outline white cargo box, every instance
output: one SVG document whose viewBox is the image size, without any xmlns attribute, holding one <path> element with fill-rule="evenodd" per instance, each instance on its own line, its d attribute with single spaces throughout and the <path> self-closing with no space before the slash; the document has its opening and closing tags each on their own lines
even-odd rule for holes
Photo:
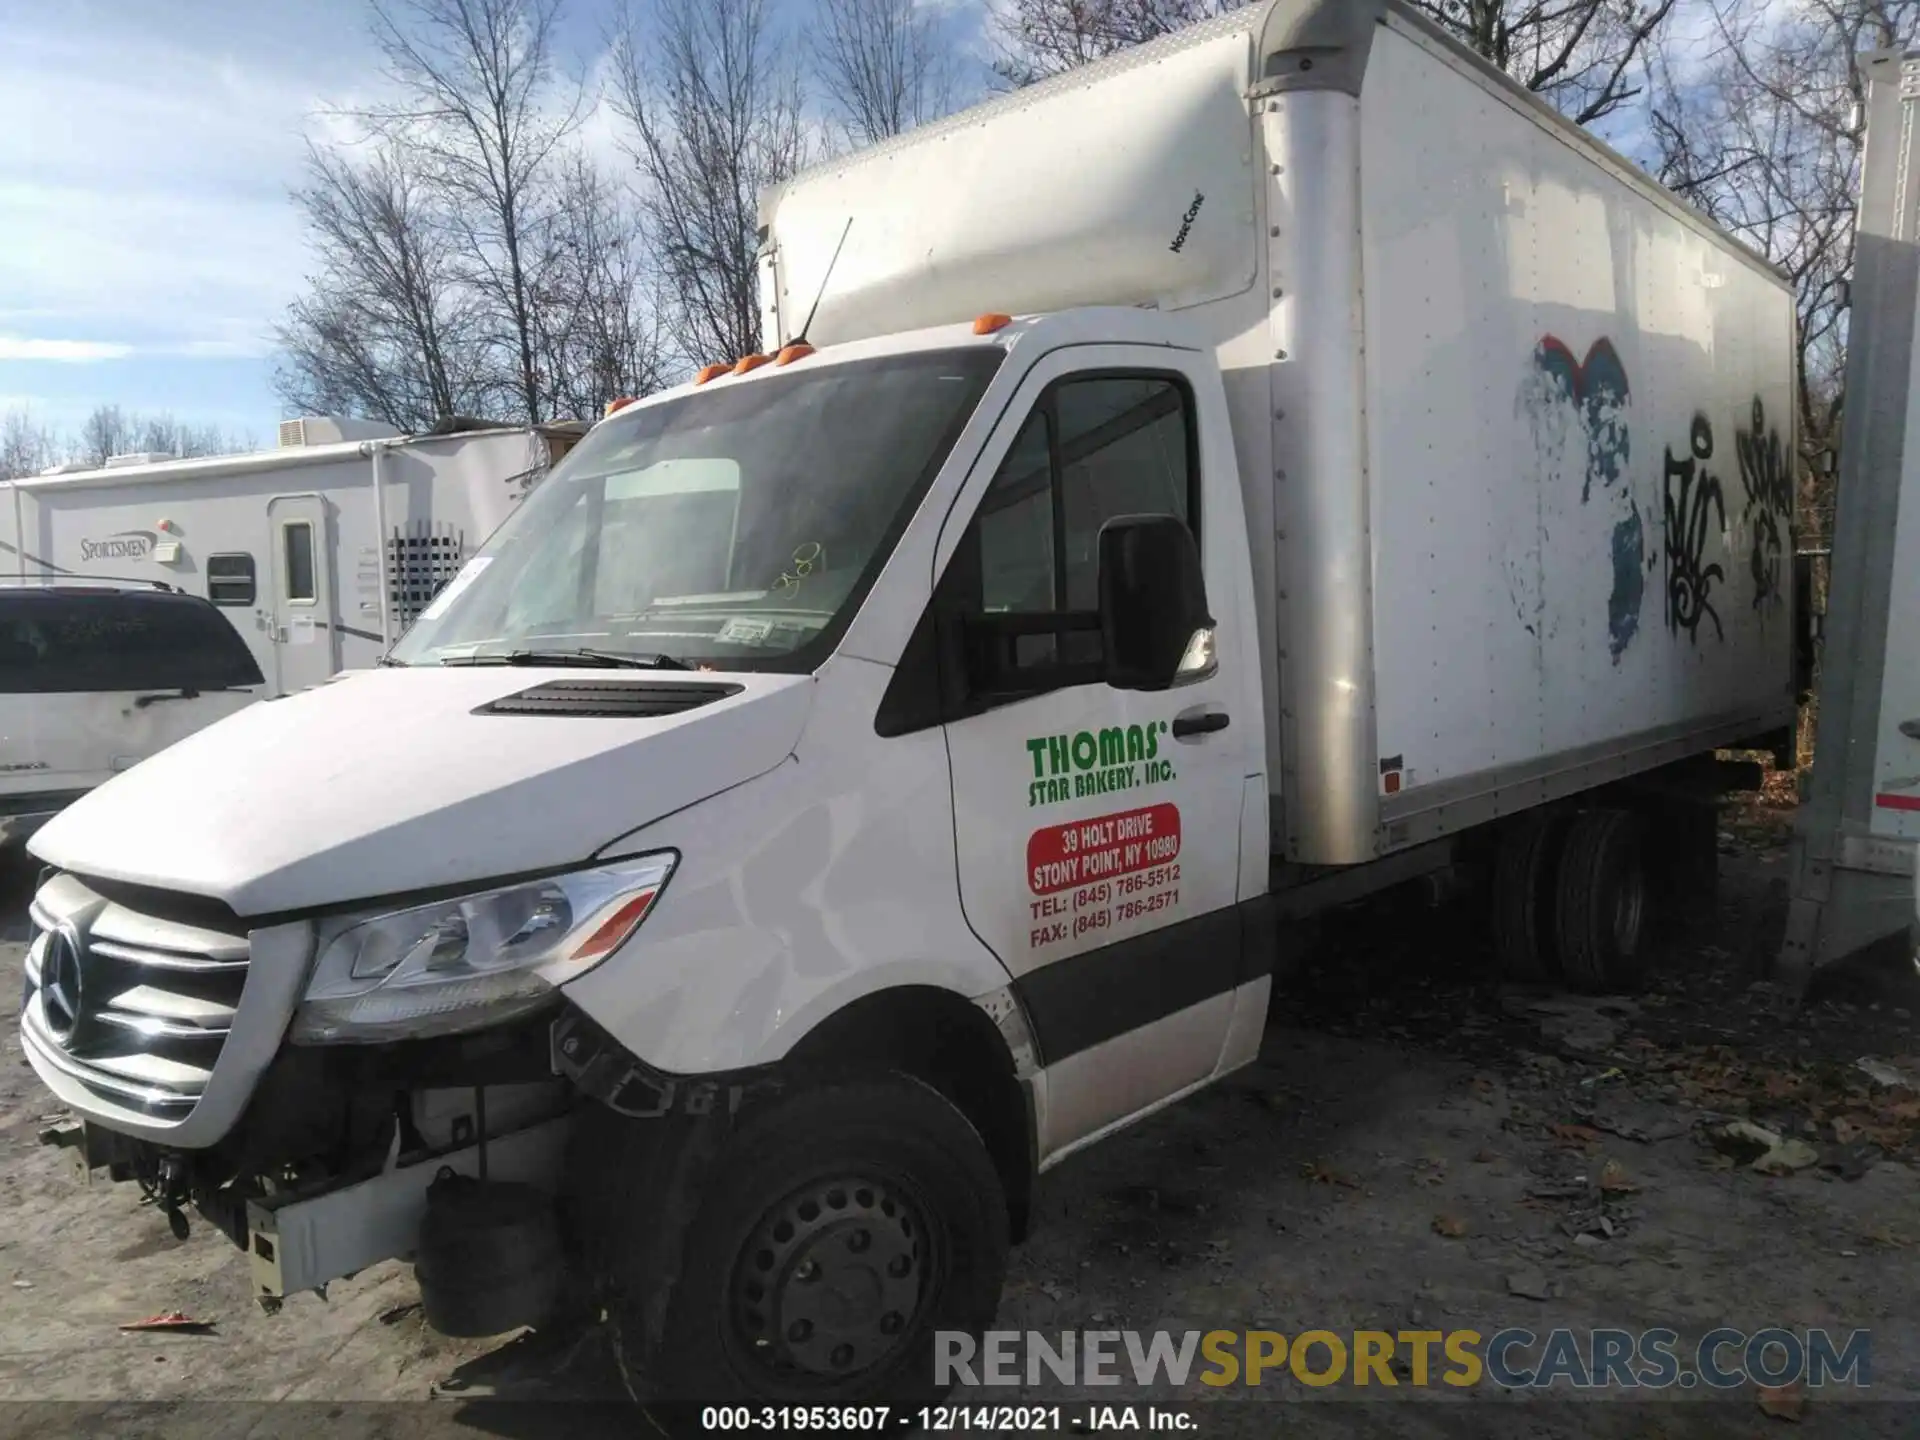
<svg viewBox="0 0 1920 1440">
<path fill-rule="evenodd" d="M 1488 66 L 1395 4 L 1269 0 L 815 169 L 766 198 L 762 276 L 768 340 L 797 332 L 845 235 L 808 339 L 825 344 L 975 316 L 1118 303 L 1185 311 L 1212 337 L 1228 386 L 1260 595 L 1278 853 L 1305 863 L 1348 864 L 1681 757 L 1792 723 L 1793 298 L 1785 282 L 1753 254 Z"/>
</svg>

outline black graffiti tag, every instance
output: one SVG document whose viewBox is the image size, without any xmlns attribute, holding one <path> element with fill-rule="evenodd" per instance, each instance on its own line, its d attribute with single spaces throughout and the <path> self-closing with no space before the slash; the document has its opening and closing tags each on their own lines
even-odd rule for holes
<svg viewBox="0 0 1920 1440">
<path fill-rule="evenodd" d="M 1791 514 L 1792 498 L 1790 480 L 1778 431 L 1767 431 L 1762 400 L 1756 396 L 1751 405 L 1751 430 L 1736 429 L 1736 452 L 1745 495 L 1743 518 L 1753 529 L 1748 563 L 1755 587 L 1754 609 L 1777 607 L 1782 597 L 1781 578 L 1782 552 L 1781 519 Z"/>
<path fill-rule="evenodd" d="M 1706 543 L 1716 528 L 1724 530 L 1726 522 L 1723 495 L 1719 481 L 1705 470 L 1704 462 L 1712 456 L 1714 443 L 1710 422 L 1704 414 L 1694 415 L 1689 440 L 1691 455 L 1677 460 L 1666 447 L 1664 484 L 1665 552 L 1667 567 L 1667 624 L 1674 633 L 1684 630 L 1695 642 L 1702 617 L 1712 618 L 1718 638 L 1724 640 L 1724 629 L 1709 596 L 1714 583 L 1725 578 L 1720 564 L 1703 564 Z M 1718 512 L 1718 527 L 1710 524 L 1710 512 Z"/>
</svg>

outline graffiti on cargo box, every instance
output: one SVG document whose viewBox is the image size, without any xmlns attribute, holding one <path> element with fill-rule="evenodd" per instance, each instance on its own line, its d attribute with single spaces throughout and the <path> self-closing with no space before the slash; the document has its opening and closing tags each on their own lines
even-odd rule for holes
<svg viewBox="0 0 1920 1440">
<path fill-rule="evenodd" d="M 1668 446 L 1664 458 L 1664 508 L 1668 627 L 1677 634 L 1683 631 L 1695 642 L 1702 618 L 1711 618 L 1718 638 L 1724 640 L 1724 630 L 1711 598 L 1712 587 L 1726 577 L 1721 565 L 1704 563 L 1708 540 L 1727 526 L 1721 484 L 1704 466 L 1713 454 L 1714 440 L 1710 421 L 1704 413 L 1696 413 L 1690 426 L 1689 454 L 1677 460 Z M 1709 517 L 1718 514 L 1717 526 Z"/>
<path fill-rule="evenodd" d="M 1754 584 L 1753 608 L 1764 612 L 1779 608 L 1782 598 L 1782 525 L 1790 521 L 1792 502 L 1791 482 L 1778 430 L 1768 430 L 1762 399 L 1757 396 L 1752 400 L 1750 429 L 1736 429 L 1736 452 L 1745 498 L 1742 520 L 1750 532 L 1749 568 Z"/>
<path fill-rule="evenodd" d="M 1534 348 L 1532 372 L 1521 401 L 1531 420 L 1543 482 L 1579 480 L 1579 505 L 1589 506 L 1598 490 L 1612 516 L 1604 531 L 1610 580 L 1606 611 L 1609 651 L 1616 665 L 1638 631 L 1647 571 L 1651 568 L 1642 513 L 1630 485 L 1631 437 L 1630 415 L 1631 389 L 1625 366 L 1609 337 L 1594 339 L 1583 360 L 1560 338 L 1546 334 Z M 1539 544 L 1550 539 L 1544 510 Z"/>
</svg>

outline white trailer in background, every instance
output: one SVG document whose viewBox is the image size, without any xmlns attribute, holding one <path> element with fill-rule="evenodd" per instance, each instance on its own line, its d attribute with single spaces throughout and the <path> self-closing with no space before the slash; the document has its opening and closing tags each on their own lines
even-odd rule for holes
<svg viewBox="0 0 1920 1440">
<path fill-rule="evenodd" d="M 18 576 L 80 580 L 93 576 L 156 581 L 205 597 L 224 610 L 254 653 L 273 695 L 321 683 L 338 671 L 371 665 L 583 431 L 578 426 L 472 429 L 441 435 L 405 436 L 385 425 L 328 418 L 283 421 L 278 449 L 188 460 L 124 455 L 95 470 L 64 466 L 17 482 L 0 522 L 19 529 L 0 564 Z"/>
<path fill-rule="evenodd" d="M 1916 922 L 1916 842 L 1920 842 L 1920 370 L 1915 366 L 1920 304 L 1920 56 L 1885 50 L 1867 60 L 1866 136 L 1851 295 L 1850 333 L 1829 587 L 1818 691 L 1817 742 L 1807 796 L 1796 818 L 1791 903 L 1782 957 L 1782 974 L 1802 985 L 1817 968 L 1907 933 Z"/>
</svg>

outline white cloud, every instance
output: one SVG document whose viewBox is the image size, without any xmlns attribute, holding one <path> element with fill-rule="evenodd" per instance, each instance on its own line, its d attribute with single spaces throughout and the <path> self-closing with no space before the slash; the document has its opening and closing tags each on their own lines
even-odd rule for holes
<svg viewBox="0 0 1920 1440">
<path fill-rule="evenodd" d="M 0 331 L 72 342 L 50 351 L 36 337 L 27 353 L 0 350 L 0 358 L 84 361 L 164 349 L 176 355 L 266 354 L 270 326 L 299 289 L 306 267 L 306 244 L 287 192 L 302 153 L 301 134 L 331 68 L 305 47 L 242 58 L 213 45 L 195 45 L 169 25 L 127 23 L 74 26 L 62 6 L 11 15 L 0 60 L 0 213 L 7 217 L 0 271 Z"/>
<path fill-rule="evenodd" d="M 20 337 L 0 334 L 0 361 L 46 361 L 60 363 L 86 363 L 127 358 L 133 354 L 133 346 L 121 343 Z"/>
</svg>

